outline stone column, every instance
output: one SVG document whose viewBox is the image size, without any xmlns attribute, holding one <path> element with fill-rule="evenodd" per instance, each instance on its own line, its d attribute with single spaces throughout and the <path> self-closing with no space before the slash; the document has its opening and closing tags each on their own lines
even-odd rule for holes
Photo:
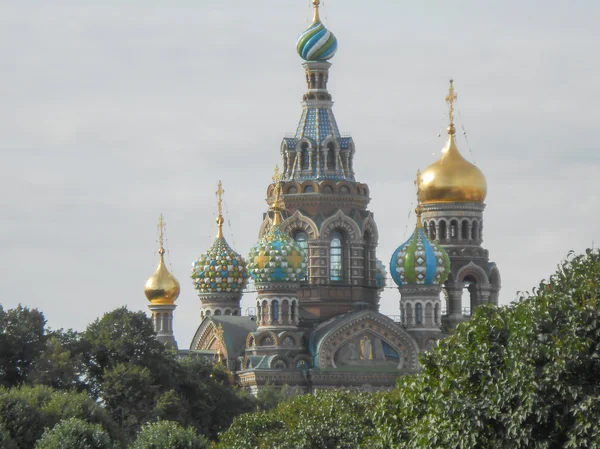
<svg viewBox="0 0 600 449">
<path fill-rule="evenodd" d="M 464 286 L 463 282 L 458 282 L 454 283 L 446 283 L 445 286 L 448 295 L 447 300 L 447 315 L 444 320 L 447 327 L 451 329 L 455 328 L 459 323 L 463 321 L 462 306 L 462 297 Z"/>
</svg>

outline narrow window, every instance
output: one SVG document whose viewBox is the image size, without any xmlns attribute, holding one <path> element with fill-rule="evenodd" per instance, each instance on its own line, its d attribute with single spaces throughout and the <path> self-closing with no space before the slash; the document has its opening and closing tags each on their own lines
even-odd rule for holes
<svg viewBox="0 0 600 449">
<path fill-rule="evenodd" d="M 330 281 L 343 281 L 343 238 L 340 232 L 335 231 L 332 235 L 330 243 Z"/>
<path fill-rule="evenodd" d="M 310 164 L 310 157 L 309 153 L 308 148 L 304 147 L 302 151 L 302 158 L 301 162 L 302 164 L 302 169 L 308 169 Z"/>
<path fill-rule="evenodd" d="M 272 301 L 272 317 L 273 321 L 278 321 L 279 319 L 279 304 L 277 300 L 273 300 L 275 301 Z"/>
<path fill-rule="evenodd" d="M 415 323 L 418 324 L 422 324 L 423 322 L 422 305 L 419 303 L 418 302 L 415 306 Z"/>
</svg>

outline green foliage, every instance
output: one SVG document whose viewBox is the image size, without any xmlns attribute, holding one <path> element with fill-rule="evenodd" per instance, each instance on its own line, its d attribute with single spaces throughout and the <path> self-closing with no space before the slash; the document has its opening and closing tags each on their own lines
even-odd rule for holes
<svg viewBox="0 0 600 449">
<path fill-rule="evenodd" d="M 469 321 L 458 326 L 454 334 L 421 358 L 422 371 L 419 375 L 402 378 L 393 392 L 371 396 L 352 395 L 338 392 L 301 397 L 291 402 L 283 402 L 271 411 L 238 417 L 230 429 L 221 436 L 219 447 L 237 449 L 313 448 L 440 449 L 544 449 L 600 447 L 600 251 L 588 250 L 584 255 L 571 255 L 547 281 L 512 305 L 498 308 L 491 306 L 479 307 Z"/>
<path fill-rule="evenodd" d="M 236 418 L 231 428 L 220 436 L 219 447 L 225 449 L 269 449 L 284 448 L 307 449 L 355 449 L 358 443 L 367 439 L 373 434 L 373 425 L 369 411 L 378 397 L 377 395 L 357 394 L 350 394 L 339 391 L 321 392 L 314 395 L 299 396 L 293 401 L 285 402 L 268 412 L 261 412 Z"/>
<path fill-rule="evenodd" d="M 41 353 L 45 346 L 45 327 L 46 321 L 43 314 L 36 309 L 31 309 L 19 305 L 18 307 L 5 311 L 0 305 L 0 385 L 9 387 L 23 384 L 26 381 L 34 361 Z"/>
<path fill-rule="evenodd" d="M 236 415 L 253 411 L 257 405 L 254 398 L 236 388 L 228 372 L 220 365 L 214 365 L 201 358 L 191 356 L 180 359 L 177 364 L 175 375 L 175 391 L 162 398 L 161 406 L 164 410 L 167 398 L 170 402 L 169 409 L 178 408 L 179 412 L 176 418 L 163 415 L 158 416 L 164 419 L 175 419 L 183 425 L 188 426 L 194 426 L 198 432 L 212 439 L 216 438 L 218 433 L 228 428 Z M 178 398 L 177 407 L 173 402 Z"/>
<path fill-rule="evenodd" d="M 50 430 L 47 430 L 36 444 L 34 449 L 113 449 L 117 447 L 111 440 L 111 438 L 103 427 L 97 424 L 91 424 L 78 418 L 70 418 L 59 423 Z"/>
<path fill-rule="evenodd" d="M 98 424 L 108 431 L 114 439 L 119 439 L 120 435 L 116 427 L 104 409 L 84 393 L 57 392 L 46 386 L 24 387 L 0 390 L 0 428 L 4 429 L 19 449 L 30 449 L 41 436 L 46 428 L 52 428 L 63 419 L 78 418 L 88 422 Z"/>
<path fill-rule="evenodd" d="M 272 385 L 268 385 L 261 388 L 257 393 L 256 397 L 258 404 L 258 409 L 262 411 L 267 411 L 273 409 L 281 403 L 292 400 L 301 393 L 297 388 L 291 388 L 287 386 L 280 387 L 276 387 Z"/>
<path fill-rule="evenodd" d="M 175 359 L 174 354 L 168 352 L 162 344 L 156 340 L 151 320 L 142 312 L 133 312 L 124 307 L 108 313 L 88 326 L 84 335 L 88 346 L 88 352 L 85 360 L 92 390 L 97 395 L 102 394 L 102 383 L 106 372 L 120 364 L 129 364 L 149 369 L 153 377 L 157 382 L 166 383 L 170 382 L 169 376 Z"/>
<path fill-rule="evenodd" d="M 138 427 L 148 420 L 151 416 L 157 390 L 149 370 L 132 364 L 125 364 L 121 363 L 106 372 L 102 386 L 104 404 L 113 418 L 127 434 L 135 433 Z"/>
<path fill-rule="evenodd" d="M 185 428 L 176 422 L 168 421 L 158 421 L 158 422 L 147 424 L 141 428 L 135 441 L 130 447 L 130 449 L 204 449 L 208 446 L 206 439 L 198 435 L 193 428 Z"/>
<path fill-rule="evenodd" d="M 5 449 L 18 449 L 18 447 L 16 443 L 12 438 L 9 431 L 8 431 L 3 423 L 0 423 L 0 448 Z"/>
</svg>

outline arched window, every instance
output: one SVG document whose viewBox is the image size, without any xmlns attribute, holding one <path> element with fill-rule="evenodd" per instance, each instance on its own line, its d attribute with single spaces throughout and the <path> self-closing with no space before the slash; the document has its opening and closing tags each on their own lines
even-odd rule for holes
<svg viewBox="0 0 600 449">
<path fill-rule="evenodd" d="M 306 251 L 308 247 L 308 237 L 306 232 L 302 231 L 298 231 L 294 234 L 294 238 L 298 245 Z"/>
<path fill-rule="evenodd" d="M 302 165 L 302 169 L 308 169 L 310 164 L 310 156 L 309 151 L 306 145 L 304 145 L 302 151 L 302 158 L 301 163 Z"/>
<path fill-rule="evenodd" d="M 313 186 L 309 184 L 310 185 L 306 185 L 303 190 L 304 193 L 312 193 L 314 192 L 314 188 Z"/>
<path fill-rule="evenodd" d="M 279 319 L 279 303 L 277 300 L 273 300 L 271 305 L 272 307 L 272 320 L 274 321 L 278 321 Z"/>
<path fill-rule="evenodd" d="M 364 248 L 363 261 L 364 277 L 365 285 L 371 285 L 371 274 L 370 255 L 372 240 L 371 233 L 367 231 L 364 235 Z"/>
<path fill-rule="evenodd" d="M 335 152 L 334 148 L 332 144 L 331 143 L 328 147 L 329 151 L 327 153 L 327 169 L 332 170 L 336 169 L 335 168 Z"/>
<path fill-rule="evenodd" d="M 478 221 L 474 220 L 476 221 L 473 221 L 472 226 L 471 236 L 472 240 L 478 240 L 478 233 L 479 235 L 478 228 Z"/>
<path fill-rule="evenodd" d="M 447 238 L 447 227 L 446 222 L 445 220 L 441 220 L 439 224 L 440 233 L 440 237 L 439 235 L 440 240 L 446 240 Z"/>
<path fill-rule="evenodd" d="M 437 239 L 436 238 L 436 233 L 435 224 L 433 221 L 429 223 L 429 238 L 433 240 Z"/>
<path fill-rule="evenodd" d="M 415 306 L 415 323 L 418 324 L 422 324 L 423 322 L 422 304 L 418 303 Z"/>
<path fill-rule="evenodd" d="M 464 240 L 468 240 L 469 238 L 470 233 L 469 232 L 469 225 L 468 221 L 464 220 L 463 222 L 462 220 L 462 233 L 461 231 L 462 239 Z"/>
<path fill-rule="evenodd" d="M 219 309 L 215 310 L 214 315 L 216 316 L 220 316 L 222 312 L 220 311 L 222 310 Z"/>
<path fill-rule="evenodd" d="M 295 324 L 295 323 L 297 319 L 297 306 L 296 301 L 292 301 L 291 310 L 291 317 L 292 323 L 290 324 Z"/>
<path fill-rule="evenodd" d="M 343 281 L 343 235 L 337 231 L 332 234 L 330 244 L 330 281 Z"/>
</svg>

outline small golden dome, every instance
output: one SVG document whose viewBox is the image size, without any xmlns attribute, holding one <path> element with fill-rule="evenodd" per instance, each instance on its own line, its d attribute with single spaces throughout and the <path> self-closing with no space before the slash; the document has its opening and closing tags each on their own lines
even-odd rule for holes
<svg viewBox="0 0 600 449">
<path fill-rule="evenodd" d="M 448 128 L 449 135 L 447 144 L 440 159 L 431 165 L 422 173 L 421 182 L 421 201 L 425 204 L 443 202 L 484 202 L 487 192 L 487 183 L 485 177 L 479 168 L 469 162 L 461 155 L 456 146 L 453 125 Z"/>
<path fill-rule="evenodd" d="M 485 177 L 479 168 L 465 159 L 458 151 L 455 140 L 455 128 L 453 123 L 454 111 L 454 103 L 457 97 L 455 93 L 452 79 L 450 85 L 449 93 L 446 99 L 450 106 L 449 116 L 450 122 L 448 129 L 448 140 L 446 146 L 442 151 L 442 155 L 440 159 L 428 167 L 421 175 L 420 188 L 420 199 L 423 204 L 446 202 L 484 202 L 487 192 L 487 183 Z"/>
<path fill-rule="evenodd" d="M 164 263 L 164 249 L 161 247 L 159 251 L 160 257 L 159 265 L 155 273 L 150 277 L 146 283 L 144 292 L 148 300 L 154 304 L 163 304 L 167 305 L 174 304 L 180 293 L 180 285 L 176 278 L 169 273 Z"/>
</svg>

